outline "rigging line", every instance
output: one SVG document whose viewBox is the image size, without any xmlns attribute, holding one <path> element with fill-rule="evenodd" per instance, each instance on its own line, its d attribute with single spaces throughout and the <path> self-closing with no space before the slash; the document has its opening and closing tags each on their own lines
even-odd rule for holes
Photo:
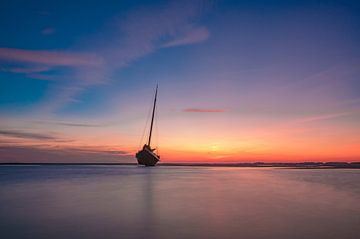
<svg viewBox="0 0 360 239">
<path fill-rule="evenodd" d="M 141 148 L 143 143 L 145 139 L 145 135 L 149 121 L 152 108 L 152 102 L 151 102 L 148 109 L 147 118 L 146 116 L 146 121 L 142 134 L 141 140 L 140 140 L 138 148 Z"/>
<path fill-rule="evenodd" d="M 156 144 L 157 153 L 160 154 L 159 147 L 159 135 L 158 120 L 158 114 L 155 114 L 155 127 L 156 131 L 155 129 Z M 158 108 L 158 111 L 156 112 L 160 112 L 159 110 L 159 106 Z"/>
</svg>

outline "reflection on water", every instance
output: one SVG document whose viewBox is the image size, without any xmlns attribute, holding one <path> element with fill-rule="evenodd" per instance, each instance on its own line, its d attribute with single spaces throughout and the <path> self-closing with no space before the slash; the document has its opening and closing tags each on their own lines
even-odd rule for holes
<svg viewBox="0 0 360 239">
<path fill-rule="evenodd" d="M 360 170 L 324 170 L 271 169 L 243 168 L 165 167 L 146 168 L 130 166 L 0 166 L 0 238 L 234 238 L 357 238 L 360 221 Z"/>
</svg>

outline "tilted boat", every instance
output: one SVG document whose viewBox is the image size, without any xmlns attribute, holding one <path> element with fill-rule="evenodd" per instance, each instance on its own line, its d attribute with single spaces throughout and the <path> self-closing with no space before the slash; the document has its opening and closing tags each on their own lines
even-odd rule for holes
<svg viewBox="0 0 360 239">
<path fill-rule="evenodd" d="M 149 136 L 147 144 L 144 144 L 143 148 L 136 153 L 136 157 L 139 165 L 151 166 L 155 166 L 158 161 L 160 160 L 160 156 L 155 153 L 155 147 L 153 150 L 150 145 L 151 141 L 152 133 L 154 118 L 155 113 L 157 96 L 158 86 L 156 86 L 156 88 L 153 106 L 152 113 L 151 123 L 150 128 Z"/>
</svg>

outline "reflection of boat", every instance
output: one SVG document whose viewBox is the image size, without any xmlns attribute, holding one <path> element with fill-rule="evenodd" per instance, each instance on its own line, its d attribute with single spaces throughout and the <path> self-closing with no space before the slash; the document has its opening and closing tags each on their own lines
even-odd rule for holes
<svg viewBox="0 0 360 239">
<path fill-rule="evenodd" d="M 160 157 L 160 156 L 155 153 L 155 149 L 152 149 L 150 145 L 151 141 L 153 124 L 155 111 L 156 106 L 157 94 L 158 86 L 156 86 L 156 89 L 155 94 L 153 107 L 152 111 L 152 115 L 150 129 L 148 141 L 148 143 L 144 145 L 142 149 L 136 153 L 136 157 L 138 162 L 138 164 L 148 166 L 155 166 L 155 164 L 159 161 Z"/>
</svg>

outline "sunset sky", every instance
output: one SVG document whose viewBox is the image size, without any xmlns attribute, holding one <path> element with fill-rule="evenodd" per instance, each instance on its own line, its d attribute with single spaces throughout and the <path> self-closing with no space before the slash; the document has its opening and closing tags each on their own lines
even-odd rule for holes
<svg viewBox="0 0 360 239">
<path fill-rule="evenodd" d="M 152 103 L 155 86 L 159 84 L 158 109 L 153 146 L 158 147 L 162 162 L 239 162 L 360 161 L 360 1 L 281 1 L 277 0 L 219 1 L 29 1 L 5 0 L 0 3 L 0 162 L 136 162 L 134 155 L 144 142 L 143 133 Z"/>
</svg>

